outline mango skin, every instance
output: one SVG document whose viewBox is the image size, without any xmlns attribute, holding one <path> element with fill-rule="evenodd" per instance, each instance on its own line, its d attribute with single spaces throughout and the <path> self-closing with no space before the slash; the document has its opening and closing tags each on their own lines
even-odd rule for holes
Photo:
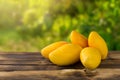
<svg viewBox="0 0 120 80">
<path fill-rule="evenodd" d="M 79 45 L 83 48 L 88 46 L 88 41 L 86 37 L 79 33 L 75 31 L 72 31 L 70 35 L 70 39 L 73 44 L 75 44 Z"/>
<path fill-rule="evenodd" d="M 59 66 L 65 66 L 73 64 L 79 61 L 79 59 L 80 53 L 82 49 L 79 45 L 71 44 L 66 44 L 64 45 L 50 53 L 49 56 L 50 61 L 55 64 Z"/>
<path fill-rule="evenodd" d="M 102 58 L 102 60 L 107 58 L 108 53 L 108 49 L 107 45 L 105 41 L 97 32 L 93 31 L 92 31 L 89 36 L 88 39 L 88 45 L 91 47 L 98 48 L 96 49 L 100 50 Z"/>
<path fill-rule="evenodd" d="M 95 48 L 91 47 L 87 47 L 83 49 L 80 54 L 80 60 L 83 65 L 88 69 L 92 70 L 97 68 L 101 62 L 101 54 L 99 50 Z"/>
<path fill-rule="evenodd" d="M 68 43 L 64 41 L 58 41 L 60 42 L 56 42 L 51 44 L 47 46 L 41 50 L 41 55 L 46 58 L 48 59 L 49 57 L 50 52 L 51 52 L 60 47 Z"/>
</svg>

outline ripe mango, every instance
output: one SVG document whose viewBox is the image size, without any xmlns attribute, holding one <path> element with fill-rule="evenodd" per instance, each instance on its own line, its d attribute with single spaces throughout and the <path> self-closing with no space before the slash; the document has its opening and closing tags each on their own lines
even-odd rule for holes
<svg viewBox="0 0 120 80">
<path fill-rule="evenodd" d="M 91 70 L 97 68 L 101 62 L 101 54 L 99 50 L 95 48 L 91 47 L 87 47 L 83 49 L 80 54 L 80 60 L 81 62 L 86 68 Z"/>
<path fill-rule="evenodd" d="M 65 66 L 73 64 L 77 62 L 78 61 L 79 61 L 80 52 L 82 49 L 79 45 L 71 44 L 66 44 L 64 45 L 50 53 L 49 56 L 50 61 L 55 64 L 61 66 Z"/>
<path fill-rule="evenodd" d="M 84 48 L 85 47 L 89 46 L 88 45 L 88 42 L 86 37 L 81 34 L 77 33 L 79 32 L 73 31 L 72 31 L 70 35 L 70 39 L 73 44 L 75 44 L 79 45 Z"/>
<path fill-rule="evenodd" d="M 50 58 L 49 57 L 50 52 L 51 52 L 60 47 L 64 45 L 65 44 L 67 44 L 67 42 L 63 41 L 58 41 L 60 42 L 56 42 L 51 44 L 47 46 L 41 50 L 41 55 L 46 58 Z"/>
<path fill-rule="evenodd" d="M 92 31 L 89 36 L 88 39 L 88 45 L 91 47 L 98 48 L 96 49 L 100 50 L 102 58 L 102 59 L 106 59 L 108 53 L 108 49 L 107 45 L 105 41 L 97 32 L 93 31 Z"/>
</svg>

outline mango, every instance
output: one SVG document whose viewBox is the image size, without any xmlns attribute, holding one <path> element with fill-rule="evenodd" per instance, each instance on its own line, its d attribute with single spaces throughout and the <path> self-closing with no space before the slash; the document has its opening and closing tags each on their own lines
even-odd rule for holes
<svg viewBox="0 0 120 80">
<path fill-rule="evenodd" d="M 98 67 L 101 62 L 101 54 L 99 50 L 95 48 L 91 47 L 87 47 L 83 49 L 80 54 L 80 60 L 81 62 L 87 69 L 92 70 Z"/>
<path fill-rule="evenodd" d="M 60 42 L 56 42 L 51 44 L 47 46 L 41 50 L 41 55 L 46 58 L 50 58 L 49 57 L 50 52 L 51 52 L 60 47 L 64 45 L 65 44 L 67 44 L 67 42 L 63 41 L 58 41 Z"/>
<path fill-rule="evenodd" d="M 79 45 L 71 44 L 66 44 L 64 45 L 50 53 L 49 56 L 50 61 L 55 64 L 59 66 L 65 66 L 73 64 L 77 62 L 78 60 L 79 62 L 79 59 L 80 53 L 82 49 Z"/>
<path fill-rule="evenodd" d="M 92 31 L 89 36 L 88 39 L 88 44 L 91 48 L 92 47 L 96 48 L 101 52 L 102 60 L 107 58 L 108 53 L 108 49 L 107 45 L 105 41 L 97 32 L 93 31 Z"/>
<path fill-rule="evenodd" d="M 88 41 L 86 37 L 79 33 L 75 31 L 72 31 L 70 35 L 70 39 L 73 44 L 75 44 L 79 45 L 83 48 L 88 46 Z"/>
</svg>

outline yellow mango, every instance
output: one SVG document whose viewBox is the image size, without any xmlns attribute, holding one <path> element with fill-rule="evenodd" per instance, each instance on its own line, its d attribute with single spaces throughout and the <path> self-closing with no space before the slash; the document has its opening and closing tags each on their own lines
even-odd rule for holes
<svg viewBox="0 0 120 80">
<path fill-rule="evenodd" d="M 50 61 L 55 64 L 61 66 L 65 66 L 73 64 L 77 62 L 78 61 L 79 61 L 80 52 L 82 49 L 79 45 L 71 44 L 66 44 L 64 45 L 50 53 L 49 56 Z"/>
<path fill-rule="evenodd" d="M 80 54 L 80 60 L 81 62 L 86 68 L 91 70 L 97 68 L 101 62 L 101 54 L 99 50 L 95 48 L 91 47 L 87 47 L 83 49 Z"/>
<path fill-rule="evenodd" d="M 65 44 L 67 44 L 67 42 L 63 41 L 58 41 L 60 42 L 56 42 L 51 44 L 47 46 L 41 50 L 41 55 L 46 58 L 50 58 L 49 57 L 50 52 L 51 52 L 60 47 L 64 45 Z"/>
<path fill-rule="evenodd" d="M 73 44 L 75 44 L 79 45 L 84 48 L 85 47 L 89 46 L 88 45 L 88 42 L 86 37 L 79 33 L 75 31 L 72 31 L 70 35 L 70 39 Z"/>
<path fill-rule="evenodd" d="M 88 39 L 88 45 L 91 47 L 98 48 L 96 49 L 100 50 L 102 58 L 102 59 L 106 59 L 108 53 L 108 49 L 107 45 L 105 41 L 97 32 L 93 31 L 92 31 L 89 36 Z"/>
</svg>

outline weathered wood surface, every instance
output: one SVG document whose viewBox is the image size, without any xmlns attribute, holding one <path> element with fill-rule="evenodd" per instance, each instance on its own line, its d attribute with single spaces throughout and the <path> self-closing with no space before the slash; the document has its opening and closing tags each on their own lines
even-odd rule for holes
<svg viewBox="0 0 120 80">
<path fill-rule="evenodd" d="M 90 73 L 86 73 L 84 68 L 80 62 L 77 63 L 73 65 L 64 67 L 60 67 L 53 64 L 48 60 L 42 57 L 39 52 L 21 52 L 23 53 L 17 52 L 1 52 L 0 55 L 0 80 L 120 80 L 120 51 L 111 51 L 110 50 L 108 59 L 103 61 L 102 62 L 98 68 L 94 71 Z"/>
</svg>

